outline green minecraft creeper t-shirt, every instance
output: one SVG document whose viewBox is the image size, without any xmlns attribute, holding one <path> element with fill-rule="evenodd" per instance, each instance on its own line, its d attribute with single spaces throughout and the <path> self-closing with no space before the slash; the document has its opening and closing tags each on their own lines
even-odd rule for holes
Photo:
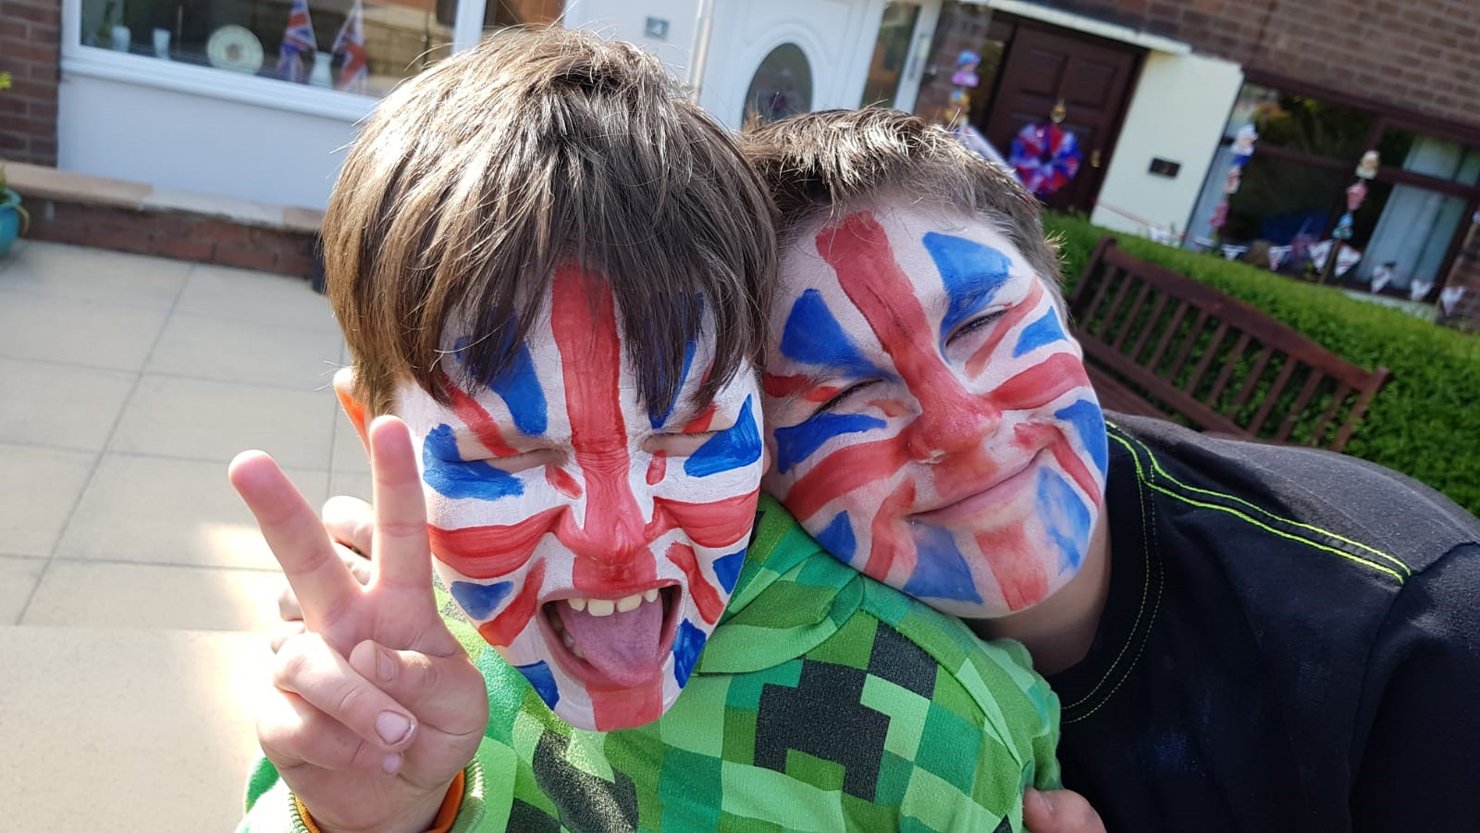
<svg viewBox="0 0 1480 833">
<path fill-rule="evenodd" d="M 504 662 L 447 601 L 443 611 L 489 684 L 490 722 L 476 758 L 467 770 L 462 806 L 452 831 L 574 831 L 1020 831 L 1023 789 L 1057 787 L 1058 700 L 1030 666 L 1026 650 L 1014 643 L 982 643 L 963 624 L 866 577 L 824 552 L 777 503 L 763 498 L 754 537 L 731 601 L 680 697 L 661 719 L 644 727 L 603 733 L 574 729 L 554 715 L 520 673 Z M 252 780 L 243 830 L 304 829 L 284 786 L 265 761 Z"/>
</svg>

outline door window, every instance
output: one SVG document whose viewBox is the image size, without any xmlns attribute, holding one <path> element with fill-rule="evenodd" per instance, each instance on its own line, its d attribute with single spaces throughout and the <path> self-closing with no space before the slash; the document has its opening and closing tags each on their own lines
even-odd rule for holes
<svg viewBox="0 0 1480 833">
<path fill-rule="evenodd" d="M 783 43 L 775 48 L 762 60 L 753 77 L 746 94 L 742 122 L 748 121 L 752 114 L 764 122 L 774 121 L 791 115 L 810 111 L 813 94 L 813 80 L 809 61 L 800 47 L 792 43 Z"/>
</svg>

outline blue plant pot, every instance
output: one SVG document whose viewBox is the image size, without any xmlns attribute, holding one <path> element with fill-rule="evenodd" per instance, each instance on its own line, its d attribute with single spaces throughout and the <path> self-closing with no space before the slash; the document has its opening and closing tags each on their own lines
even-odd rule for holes
<svg viewBox="0 0 1480 833">
<path fill-rule="evenodd" d="M 16 207 L 20 205 L 21 199 L 17 193 L 9 189 L 5 189 L 0 195 L 0 258 L 8 255 L 11 246 L 19 235 L 21 219 Z"/>
</svg>

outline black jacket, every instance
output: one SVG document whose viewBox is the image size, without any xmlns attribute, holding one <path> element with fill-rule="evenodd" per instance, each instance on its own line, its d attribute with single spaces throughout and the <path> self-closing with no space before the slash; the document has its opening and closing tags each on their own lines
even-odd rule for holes
<svg viewBox="0 0 1480 833">
<path fill-rule="evenodd" d="M 1105 613 L 1088 658 L 1049 680 L 1063 703 L 1061 757 L 1065 786 L 1085 794 L 1112 831 L 1426 831 L 1480 831 L 1480 521 L 1410 478 L 1353 458 L 1314 450 L 1211 439 L 1166 423 L 1110 414 L 1110 462 L 1106 509 L 1111 527 L 1111 588 Z"/>
</svg>

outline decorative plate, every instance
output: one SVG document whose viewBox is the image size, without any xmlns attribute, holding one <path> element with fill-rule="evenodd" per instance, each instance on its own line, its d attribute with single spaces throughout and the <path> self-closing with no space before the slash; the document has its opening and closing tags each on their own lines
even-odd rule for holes
<svg viewBox="0 0 1480 833">
<path fill-rule="evenodd" d="M 217 68 L 248 74 L 255 74 L 261 69 L 264 59 L 264 51 L 260 41 L 250 30 L 238 25 L 225 25 L 215 30 L 208 39 L 206 46 L 207 57 L 211 65 Z"/>
</svg>

